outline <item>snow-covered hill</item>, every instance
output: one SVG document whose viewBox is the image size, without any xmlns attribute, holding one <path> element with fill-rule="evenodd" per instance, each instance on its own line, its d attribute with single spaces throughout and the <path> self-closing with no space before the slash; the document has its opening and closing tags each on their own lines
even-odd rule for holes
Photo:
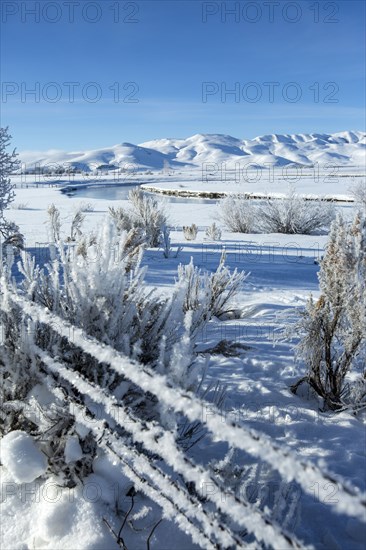
<svg viewBox="0 0 366 550">
<path fill-rule="evenodd" d="M 28 170 L 38 165 L 53 171 L 59 166 L 68 166 L 85 171 L 126 167 L 148 170 L 160 170 L 165 167 L 184 169 L 200 168 L 207 163 L 220 164 L 225 162 L 227 167 L 234 167 L 238 162 L 242 165 L 255 164 L 264 168 L 270 166 L 280 167 L 291 164 L 310 166 L 315 163 L 365 167 L 366 133 L 359 131 L 345 131 L 332 134 L 274 134 L 261 136 L 251 140 L 241 140 L 228 135 L 214 134 L 197 134 L 186 139 L 159 139 L 136 145 L 125 143 L 97 150 L 70 152 L 52 150 L 44 152 L 24 151 L 19 155 Z"/>
</svg>

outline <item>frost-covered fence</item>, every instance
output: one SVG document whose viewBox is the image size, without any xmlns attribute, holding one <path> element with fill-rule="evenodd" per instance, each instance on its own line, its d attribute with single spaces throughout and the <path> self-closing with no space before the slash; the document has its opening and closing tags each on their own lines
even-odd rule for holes
<svg viewBox="0 0 366 550">
<path fill-rule="evenodd" d="M 118 400 L 97 384 L 89 380 L 56 357 L 35 346 L 30 337 L 30 344 L 41 368 L 48 374 L 47 382 L 51 391 L 57 394 L 61 385 L 66 390 L 71 387 L 78 391 L 78 402 L 68 397 L 70 412 L 93 433 L 98 445 L 117 456 L 124 472 L 136 486 L 163 509 L 165 517 L 170 518 L 202 548 L 229 547 L 243 547 L 247 545 L 232 528 L 232 522 L 254 538 L 253 548 L 261 548 L 261 543 L 276 548 L 303 548 L 302 544 L 261 510 L 230 491 L 216 479 L 208 468 L 193 461 L 176 443 L 176 434 L 155 422 L 141 420 Z M 144 391 L 154 395 L 161 404 L 177 414 L 182 414 L 191 422 L 202 422 L 213 437 L 268 463 L 279 472 L 284 480 L 297 482 L 304 492 L 312 496 L 314 484 L 335 483 L 338 488 L 338 500 L 327 503 L 338 512 L 361 520 L 365 518 L 366 498 L 358 490 L 334 475 L 308 461 L 300 460 L 294 453 L 262 433 L 251 430 L 240 424 L 226 420 L 215 406 L 200 399 L 192 393 L 172 384 L 165 375 L 159 374 L 88 335 L 81 329 L 68 323 L 50 311 L 20 295 L 3 278 L 0 296 L 0 309 L 5 312 L 15 303 L 31 321 L 44 324 L 101 363 L 105 364 Z M 157 461 L 149 459 L 149 454 L 160 457 L 167 468 L 160 467 Z M 114 431 L 117 425 L 128 435 L 122 438 Z M 90 403 L 99 406 L 101 417 L 97 418 Z M 178 479 L 194 485 L 195 491 L 191 492 Z"/>
</svg>

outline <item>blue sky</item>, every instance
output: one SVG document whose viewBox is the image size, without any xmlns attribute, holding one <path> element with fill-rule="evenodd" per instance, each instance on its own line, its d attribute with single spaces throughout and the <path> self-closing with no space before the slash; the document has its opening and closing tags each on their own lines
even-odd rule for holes
<svg viewBox="0 0 366 550">
<path fill-rule="evenodd" d="M 64 149 L 69 150 L 97 148 L 123 142 L 137 143 L 161 137 L 185 137 L 198 133 L 223 133 L 246 139 L 270 133 L 331 132 L 349 129 L 364 129 L 365 81 L 365 2 L 352 0 L 334 2 L 307 0 L 292 2 L 278 0 L 269 6 L 270 1 L 210 2 L 172 0 L 135 2 L 110 0 L 96 2 L 82 1 L 2 1 L 1 51 L 2 73 L 2 125 L 9 125 L 18 150 Z"/>
</svg>

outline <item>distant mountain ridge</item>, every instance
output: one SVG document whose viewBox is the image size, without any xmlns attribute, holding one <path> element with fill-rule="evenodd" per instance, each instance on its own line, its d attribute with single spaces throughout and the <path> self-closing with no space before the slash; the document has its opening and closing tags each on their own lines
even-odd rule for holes
<svg viewBox="0 0 366 550">
<path fill-rule="evenodd" d="M 38 166 L 50 171 L 56 171 L 58 166 L 68 166 L 77 170 L 92 171 L 97 170 L 112 170 L 130 165 L 140 170 L 160 170 L 164 168 L 177 169 L 197 169 L 208 163 L 215 165 L 225 163 L 227 168 L 234 167 L 238 162 L 242 165 L 255 164 L 264 168 L 270 166 L 279 167 L 294 164 L 304 166 L 311 166 L 316 163 L 322 165 L 329 164 L 347 166 L 365 166 L 366 134 L 360 131 L 346 131 L 330 134 L 275 134 L 260 136 L 250 140 L 236 138 L 228 135 L 218 134 L 197 134 L 185 139 L 157 139 L 137 145 L 124 143 L 105 148 L 94 150 L 71 152 L 52 150 L 44 152 L 22 151 L 19 157 L 29 171 Z"/>
</svg>

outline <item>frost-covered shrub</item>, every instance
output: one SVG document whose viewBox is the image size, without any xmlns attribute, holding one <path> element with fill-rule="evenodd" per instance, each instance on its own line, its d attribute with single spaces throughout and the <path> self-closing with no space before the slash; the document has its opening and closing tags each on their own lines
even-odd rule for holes
<svg viewBox="0 0 366 550">
<path fill-rule="evenodd" d="M 366 181 L 362 181 L 354 185 L 350 190 L 352 195 L 355 200 L 362 208 L 366 209 Z"/>
<path fill-rule="evenodd" d="M 50 234 L 50 239 L 54 242 L 59 242 L 60 238 L 61 223 L 60 216 L 60 212 L 54 204 L 52 204 L 47 208 L 48 218 L 48 223 Z"/>
<path fill-rule="evenodd" d="M 212 224 L 212 225 L 207 228 L 205 234 L 207 238 L 212 240 L 215 241 L 221 240 L 222 233 L 219 227 L 218 228 L 214 221 Z"/>
<path fill-rule="evenodd" d="M 13 202 L 10 207 L 11 209 L 16 210 L 27 210 L 29 206 L 28 203 L 17 202 Z"/>
<path fill-rule="evenodd" d="M 183 226 L 183 233 L 186 240 L 191 241 L 196 239 L 198 231 L 198 228 L 194 223 L 190 226 Z"/>
<path fill-rule="evenodd" d="M 33 258 L 24 252 L 18 266 L 23 279 L 18 290 L 22 295 L 53 312 L 71 325 L 80 328 L 88 335 L 158 372 L 166 374 L 171 382 L 187 389 L 193 389 L 197 386 L 199 363 L 193 351 L 197 332 L 212 316 L 219 314 L 239 287 L 244 275 L 234 272 L 231 276 L 222 259 L 216 272 L 209 275 L 198 271 L 192 264 L 180 268 L 177 283 L 168 297 L 151 290 L 144 282 L 145 270 L 140 265 L 143 249 L 139 232 L 135 229 L 120 234 L 112 223 L 105 223 L 97 235 L 82 235 L 72 248 L 56 242 L 50 263 L 43 268 L 36 266 Z M 70 340 L 59 336 L 55 326 L 33 321 L 9 300 L 6 313 L 1 313 L 1 322 L 6 328 L 6 345 L 1 348 L 1 360 L 6 383 L 3 387 L 4 403 L 16 399 L 23 400 L 34 385 L 38 384 L 44 375 L 40 373 L 42 362 L 34 352 L 34 345 L 61 360 L 92 383 L 98 385 L 141 417 L 160 419 L 160 410 L 155 398 L 143 392 L 115 371 L 81 349 Z"/>
<path fill-rule="evenodd" d="M 0 263 L 3 251 L 9 244 L 18 250 L 24 247 L 24 237 L 20 232 L 19 227 L 13 222 L 7 220 L 4 216 L 4 212 L 11 204 L 14 200 L 15 195 L 14 190 L 14 185 L 11 180 L 10 176 L 19 166 L 18 156 L 14 149 L 11 154 L 6 150 L 10 144 L 11 138 L 7 127 L 5 128 L 0 128 L 0 248 Z"/>
<path fill-rule="evenodd" d="M 0 327 L 2 344 L 0 347 L 0 433 L 4 434 L 12 430 L 21 429 L 31 431 L 37 428 L 36 424 L 25 414 L 25 401 L 29 391 L 37 384 L 41 376 L 36 367 L 27 337 L 27 324 L 18 306 L 10 305 L 7 312 L 0 312 Z"/>
<path fill-rule="evenodd" d="M 346 408 L 350 408 L 355 412 L 366 408 L 366 369 L 362 375 L 353 381 L 348 383 L 345 387 L 342 393 L 342 400 Z"/>
<path fill-rule="evenodd" d="M 162 229 L 167 223 L 167 216 L 163 204 L 155 198 L 144 193 L 140 189 L 136 188 L 129 192 L 129 200 L 131 204 L 133 216 L 136 221 L 145 232 L 148 245 L 154 247 L 159 246 Z"/>
<path fill-rule="evenodd" d="M 169 228 L 166 226 L 164 226 L 162 234 L 162 242 L 163 254 L 165 258 L 169 258 L 172 252 L 170 234 Z"/>
<path fill-rule="evenodd" d="M 76 239 L 82 235 L 81 227 L 85 219 L 85 215 L 81 209 L 82 208 L 78 208 L 74 214 L 71 223 L 70 234 L 70 238 L 69 236 L 68 240 L 73 242 L 77 240 Z"/>
<path fill-rule="evenodd" d="M 94 212 L 94 207 L 91 203 L 85 202 L 81 202 L 79 205 L 78 210 L 79 210 L 84 213 L 89 213 Z"/>
<path fill-rule="evenodd" d="M 19 167 L 19 162 L 17 153 L 13 150 L 10 154 L 7 150 L 10 144 L 11 138 L 7 127 L 5 128 L 0 128 L 0 234 L 6 239 L 14 233 L 19 232 L 18 227 L 4 218 L 4 211 L 12 202 L 15 196 L 14 189 L 14 185 L 11 181 L 10 175 Z"/>
<path fill-rule="evenodd" d="M 53 203 L 47 208 L 48 218 L 48 225 L 50 236 L 50 240 L 55 243 L 59 243 L 61 238 L 61 221 L 60 212 L 57 207 Z M 85 215 L 80 207 L 74 212 L 71 222 L 70 229 L 70 235 L 66 238 L 66 242 L 74 242 L 83 235 L 81 229 L 83 223 L 85 219 Z"/>
<path fill-rule="evenodd" d="M 167 225 L 167 216 L 165 212 L 164 207 L 159 201 L 136 188 L 129 192 L 130 209 L 127 210 L 121 207 L 117 208 L 110 207 L 109 212 L 116 224 L 119 231 L 128 231 L 134 228 L 138 228 L 144 231 L 146 242 L 148 246 L 156 247 L 160 244 L 163 227 Z"/>
<path fill-rule="evenodd" d="M 343 393 L 347 374 L 353 369 L 364 371 L 366 356 L 366 219 L 358 213 L 352 225 L 348 225 L 339 214 L 332 225 L 324 257 L 320 264 L 319 282 L 321 295 L 318 300 L 310 299 L 295 330 L 301 333 L 298 351 L 307 368 L 307 375 L 291 387 L 295 393 L 302 382 L 307 382 L 316 393 L 323 398 L 326 406 L 335 410 L 344 407 Z"/>
<path fill-rule="evenodd" d="M 175 259 L 176 258 L 181 250 L 182 250 L 182 246 L 178 246 L 174 252 L 173 248 L 171 246 L 170 231 L 168 227 L 164 225 L 162 232 L 162 243 L 161 241 L 163 252 L 163 256 L 168 259 L 169 258 L 174 254 Z"/>
<path fill-rule="evenodd" d="M 81 328 L 88 334 L 124 353 L 143 362 L 149 362 L 158 355 L 158 350 L 154 348 L 152 340 L 148 343 L 152 326 L 164 306 L 164 302 L 150 296 L 143 283 L 145 271 L 139 267 L 142 254 L 142 248 L 135 230 L 119 235 L 113 225 L 107 223 L 97 235 L 88 240 L 84 237 L 72 248 L 58 247 L 57 259 L 41 270 L 29 262 L 23 262 L 20 269 L 24 276 L 22 287 L 27 294 L 31 291 L 37 301 L 66 320 Z M 100 365 L 93 367 L 93 360 L 80 358 L 82 371 L 89 364 L 88 370 L 93 373 L 96 382 L 100 383 L 99 376 L 103 376 Z M 43 327 L 39 337 L 43 340 L 48 340 L 47 327 Z M 65 284 L 60 285 L 61 275 Z"/>
<path fill-rule="evenodd" d="M 192 332 L 195 333 L 203 327 L 204 323 L 210 320 L 214 316 L 219 317 L 227 312 L 230 303 L 232 299 L 238 292 L 247 275 L 243 272 L 239 272 L 235 269 L 231 274 L 225 263 L 225 254 L 222 254 L 218 268 L 215 273 L 202 273 L 198 268 L 193 265 L 193 260 L 187 265 L 180 265 L 178 269 L 178 280 L 184 289 L 184 298 L 183 305 L 184 311 L 193 311 L 192 324 Z"/>
<path fill-rule="evenodd" d="M 0 247 L 2 244 L 2 252 L 5 257 L 6 251 L 10 247 L 15 255 L 19 255 L 20 251 L 24 249 L 24 234 L 20 233 L 19 229 L 16 224 L 8 223 L 9 231 L 9 236 L 5 239 L 3 243 L 1 243 L 1 237 L 0 240 Z"/>
<path fill-rule="evenodd" d="M 125 208 L 121 207 L 113 208 L 115 207 L 109 207 L 109 213 L 113 220 L 119 232 L 126 231 L 130 231 L 133 227 L 137 227 L 142 228 L 141 224 L 138 224 L 136 220 L 133 219 L 132 213 L 126 210 Z"/>
<path fill-rule="evenodd" d="M 249 233 L 254 231 L 255 221 L 255 212 L 252 201 L 244 195 L 238 194 L 236 195 L 230 195 L 220 202 L 220 213 L 219 215 L 220 219 L 230 231 L 242 233 Z"/>
<path fill-rule="evenodd" d="M 335 210 L 333 204 L 321 199 L 309 201 L 296 194 L 292 188 L 284 199 L 266 199 L 262 205 L 258 206 L 256 213 L 258 231 L 269 233 L 306 234 L 328 227 L 335 216 Z"/>
</svg>

